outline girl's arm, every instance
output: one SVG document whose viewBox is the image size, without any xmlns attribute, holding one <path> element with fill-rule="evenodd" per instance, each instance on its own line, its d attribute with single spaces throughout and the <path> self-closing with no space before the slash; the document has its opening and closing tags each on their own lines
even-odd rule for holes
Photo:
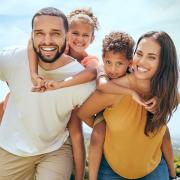
<svg viewBox="0 0 180 180">
<path fill-rule="evenodd" d="M 97 90 L 101 91 L 105 93 L 117 94 L 130 95 L 132 98 L 134 100 L 139 104 L 143 106 L 146 106 L 145 102 L 140 96 L 137 92 L 129 88 L 127 85 L 129 83 L 127 78 L 125 75 L 124 77 L 112 80 L 108 80 L 110 79 L 106 76 L 108 75 L 102 75 L 101 77 L 100 75 L 96 82 L 96 86 Z"/>
<path fill-rule="evenodd" d="M 94 115 L 103 110 L 107 107 L 111 106 L 112 105 L 116 102 L 120 102 L 119 101 L 121 97 L 121 96 L 114 95 L 112 94 L 108 94 L 102 93 L 96 90 L 83 104 L 79 109 L 78 112 L 78 116 L 81 120 L 85 121 L 83 120 L 89 119 Z"/>
<path fill-rule="evenodd" d="M 79 84 L 86 83 L 95 79 L 96 77 L 97 72 L 95 68 L 94 69 L 92 68 L 86 68 L 86 69 L 79 73 L 71 77 L 69 77 L 62 81 L 57 81 L 49 80 L 45 82 L 45 87 L 48 89 L 46 90 L 51 90 L 67 87 L 77 85 Z"/>
<path fill-rule="evenodd" d="M 161 149 L 167 164 L 169 172 L 169 175 L 172 177 L 176 177 L 176 173 L 174 165 L 174 159 L 173 150 L 172 146 L 171 139 L 168 127 L 167 128 L 165 134 L 163 138 L 162 145 L 161 144 Z"/>
<path fill-rule="evenodd" d="M 33 84 L 34 88 L 33 92 L 34 91 L 36 91 L 40 90 L 40 89 L 43 85 L 43 76 L 42 78 L 39 74 L 38 76 L 38 58 L 35 52 L 34 51 L 33 46 L 31 38 L 28 43 L 28 57 L 30 72 L 31 80 Z"/>
</svg>

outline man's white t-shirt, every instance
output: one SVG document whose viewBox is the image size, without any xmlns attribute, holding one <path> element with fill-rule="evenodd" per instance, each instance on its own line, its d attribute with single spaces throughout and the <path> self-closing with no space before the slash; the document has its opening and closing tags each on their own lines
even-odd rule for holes
<svg viewBox="0 0 180 180">
<path fill-rule="evenodd" d="M 0 80 L 7 81 L 11 93 L 7 105 L 0 127 L 0 147 L 13 154 L 25 157 L 47 153 L 59 149 L 65 142 L 69 134 L 66 127 L 70 117 L 72 109 L 82 104 L 95 89 L 95 82 L 93 81 L 88 83 L 46 92 L 42 93 L 31 92 L 32 83 L 30 77 L 28 61 L 26 49 L 17 49 L 5 50 L 0 51 Z M 66 65 L 55 70 L 50 71 L 46 71 L 39 67 L 39 73 L 44 76 L 59 80 L 66 78 L 78 73 L 84 69 L 83 66 L 76 61 L 74 61 Z"/>
</svg>

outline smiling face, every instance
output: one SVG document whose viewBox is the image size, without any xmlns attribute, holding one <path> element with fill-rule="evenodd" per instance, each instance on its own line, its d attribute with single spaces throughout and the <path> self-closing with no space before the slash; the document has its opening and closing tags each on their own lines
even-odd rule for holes
<svg viewBox="0 0 180 180">
<path fill-rule="evenodd" d="M 108 51 L 110 52 L 106 52 L 105 51 L 104 56 L 103 58 L 104 66 L 105 71 L 109 78 L 114 79 L 124 76 L 126 74 L 128 67 L 130 63 L 130 59 L 129 61 L 124 54 L 124 53 L 119 52 L 115 53 L 112 51 Z"/>
<path fill-rule="evenodd" d="M 139 43 L 137 47 L 136 51 L 133 58 L 133 64 L 134 72 L 137 78 L 146 80 L 150 80 L 155 74 L 158 68 L 160 60 L 160 52 L 161 48 L 159 44 L 152 38 L 143 38 Z"/>
<path fill-rule="evenodd" d="M 74 21 L 70 26 L 68 34 L 68 43 L 71 49 L 75 50 L 74 51 L 79 53 L 85 51 L 85 50 L 90 44 L 93 40 L 94 38 L 93 33 L 93 29 L 92 25 L 91 25 L 87 23 L 82 22 L 84 21 L 76 20 L 78 21 Z"/>
<path fill-rule="evenodd" d="M 65 49 L 65 45 L 66 33 L 64 28 L 64 24 L 62 18 L 54 16 L 44 15 L 40 15 L 42 16 L 37 16 L 34 20 L 34 24 L 33 28 L 32 37 L 33 44 L 35 51 L 40 59 L 41 60 L 47 63 L 51 63 L 55 61 L 61 56 Z"/>
</svg>

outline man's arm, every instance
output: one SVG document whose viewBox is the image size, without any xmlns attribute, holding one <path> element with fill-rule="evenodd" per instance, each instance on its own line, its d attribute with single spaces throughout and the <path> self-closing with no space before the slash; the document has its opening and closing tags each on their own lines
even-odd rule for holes
<svg viewBox="0 0 180 180">
<path fill-rule="evenodd" d="M 70 120 L 68 124 L 68 128 L 69 130 L 70 136 L 72 143 L 73 155 L 75 167 L 75 179 L 78 180 L 82 180 L 84 176 L 85 158 L 85 154 L 84 141 L 82 127 L 82 123 L 78 117 L 77 116 L 77 111 L 76 109 L 72 112 Z"/>
<path fill-rule="evenodd" d="M 6 108 L 7 103 L 9 98 L 9 94 L 11 93 L 8 93 L 5 98 L 4 101 L 3 100 L 0 104 L 0 122 L 1 122 L 4 112 Z"/>
<path fill-rule="evenodd" d="M 0 124 L 4 113 L 3 105 L 4 107 L 4 101 L 0 102 Z"/>
</svg>

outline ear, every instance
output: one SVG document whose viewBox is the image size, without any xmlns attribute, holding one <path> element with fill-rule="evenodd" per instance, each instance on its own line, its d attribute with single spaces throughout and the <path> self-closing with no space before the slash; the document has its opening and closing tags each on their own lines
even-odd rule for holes
<svg viewBox="0 0 180 180">
<path fill-rule="evenodd" d="M 95 37 L 93 33 L 91 40 L 91 44 L 93 42 L 95 38 Z"/>
<path fill-rule="evenodd" d="M 69 32 L 66 33 L 66 39 L 68 43 L 69 40 Z"/>
<path fill-rule="evenodd" d="M 129 72 L 133 72 L 133 60 L 131 60 L 133 59 L 129 60 L 129 64 L 128 68 Z"/>
</svg>

